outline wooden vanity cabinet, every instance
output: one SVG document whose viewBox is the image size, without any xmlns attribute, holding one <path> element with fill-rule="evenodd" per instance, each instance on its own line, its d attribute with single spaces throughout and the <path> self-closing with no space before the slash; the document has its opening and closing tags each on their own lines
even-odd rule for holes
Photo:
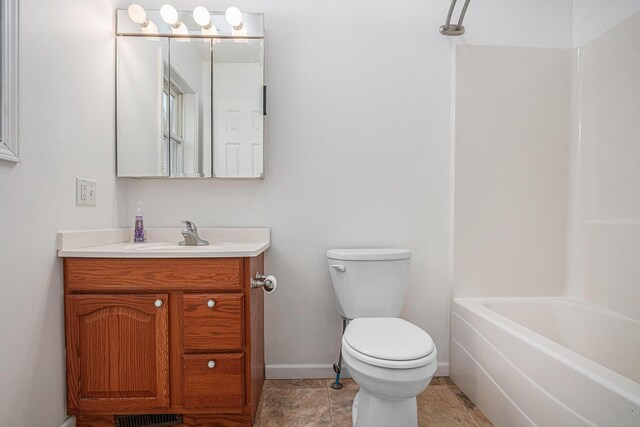
<svg viewBox="0 0 640 427">
<path fill-rule="evenodd" d="M 115 416 L 141 414 L 181 414 L 183 425 L 218 426 L 251 426 L 255 416 L 264 379 L 264 294 L 262 288 L 250 289 L 251 278 L 263 271 L 263 256 L 251 258 L 118 259 L 114 258 L 64 258 L 68 413 L 77 416 L 77 426 L 114 426 Z"/>
</svg>

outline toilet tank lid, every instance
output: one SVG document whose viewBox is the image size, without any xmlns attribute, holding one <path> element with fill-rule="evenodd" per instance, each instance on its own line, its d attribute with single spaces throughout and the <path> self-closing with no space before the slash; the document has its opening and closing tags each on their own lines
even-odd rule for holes
<svg viewBox="0 0 640 427">
<path fill-rule="evenodd" d="M 407 259 L 411 257 L 411 250 L 407 249 L 387 248 L 375 248 L 371 249 L 332 249 L 327 251 L 327 257 L 330 259 L 341 260 L 366 261 L 389 260 L 394 260 Z"/>
</svg>

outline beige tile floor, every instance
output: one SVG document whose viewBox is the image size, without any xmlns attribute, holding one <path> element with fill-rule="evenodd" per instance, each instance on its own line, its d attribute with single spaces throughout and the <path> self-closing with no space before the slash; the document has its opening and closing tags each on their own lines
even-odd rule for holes
<svg viewBox="0 0 640 427">
<path fill-rule="evenodd" d="M 305 380 L 266 380 L 256 419 L 256 425 L 260 427 L 289 427 L 316 426 L 351 427 L 351 406 L 355 395 L 359 388 L 357 384 L 348 378 L 343 380 L 344 388 L 336 391 L 329 386 L 334 380 L 318 379 L 309 379 Z M 444 377 L 433 379 L 429 387 L 417 398 L 419 426 L 484 427 L 492 425 L 475 406 L 449 378 Z"/>
</svg>

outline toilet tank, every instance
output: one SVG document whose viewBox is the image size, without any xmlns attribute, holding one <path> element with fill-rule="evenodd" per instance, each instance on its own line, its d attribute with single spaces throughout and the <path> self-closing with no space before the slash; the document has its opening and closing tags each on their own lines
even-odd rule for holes
<svg viewBox="0 0 640 427">
<path fill-rule="evenodd" d="M 328 262 L 332 280 L 337 299 L 338 313 L 343 317 L 350 319 L 365 317 L 399 317 L 402 308 L 408 281 L 408 273 L 411 251 L 407 249 L 332 249 L 327 252 Z"/>
</svg>

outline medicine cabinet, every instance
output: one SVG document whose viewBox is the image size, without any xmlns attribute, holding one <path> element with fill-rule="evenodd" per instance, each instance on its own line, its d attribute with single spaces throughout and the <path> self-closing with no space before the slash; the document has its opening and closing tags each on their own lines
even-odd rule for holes
<svg viewBox="0 0 640 427">
<path fill-rule="evenodd" d="M 158 11 L 146 11 L 145 19 L 135 22 L 126 10 L 118 10 L 116 43 L 117 173 L 120 177 L 175 178 L 263 178 L 264 120 L 266 113 L 266 87 L 264 83 L 264 39 L 262 14 L 242 14 L 241 28 L 229 26 L 221 12 L 210 13 L 210 28 L 204 28 L 196 22 L 190 12 L 178 12 L 178 26 L 166 24 Z"/>
</svg>

